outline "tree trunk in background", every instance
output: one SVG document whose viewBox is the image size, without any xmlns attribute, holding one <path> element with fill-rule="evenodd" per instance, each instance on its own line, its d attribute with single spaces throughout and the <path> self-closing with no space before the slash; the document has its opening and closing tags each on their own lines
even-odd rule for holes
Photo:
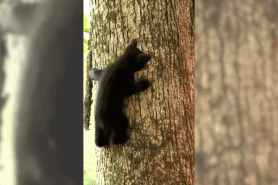
<svg viewBox="0 0 278 185">
<path fill-rule="evenodd" d="M 1 49 L 0 54 L 6 55 L 5 76 L 5 83 L 0 85 L 4 93 L 8 98 L 2 113 L 2 96 L 0 104 L 3 121 L 1 128 L 1 138 L 4 142 L 4 148 L 1 140 L 1 164 L 4 160 L 3 170 L 0 174 L 1 184 L 32 185 L 79 185 L 83 183 L 83 129 L 80 123 L 82 119 L 82 109 L 81 105 L 83 93 L 83 69 L 82 60 L 83 56 L 82 43 L 82 21 L 83 5 L 82 0 L 57 0 L 45 3 L 28 4 L 17 1 L 0 3 L 0 23 Z M 14 39 L 18 41 L 11 43 L 10 37 L 4 37 L 3 33 L 13 33 L 25 35 L 25 40 Z M 1 55 L 0 62 L 5 58 Z M 1 77 L 4 72 L 1 68 Z M 8 52 L 2 52 L 4 48 Z"/>
<path fill-rule="evenodd" d="M 278 45 L 277 12 L 278 2 L 261 0 L 253 1 L 209 1 L 201 0 L 196 3 L 196 82 L 197 86 L 196 91 L 196 185 L 211 185 L 254 185 L 259 184 L 263 185 L 278 184 L 278 107 L 277 95 L 278 87 L 277 83 L 278 67 L 277 63 L 278 56 L 277 51 Z"/>
<path fill-rule="evenodd" d="M 116 57 L 122 54 L 129 41 L 133 38 L 138 39 L 138 46 L 143 52 L 153 55 L 147 70 L 139 72 L 139 76 L 145 76 L 151 81 L 152 85 L 148 90 L 130 98 L 126 110 L 132 128 L 131 139 L 123 146 L 113 146 L 108 149 L 104 148 L 97 148 L 98 163 L 97 172 L 97 184 L 194 184 L 194 87 L 194 36 L 190 14 L 191 1 L 178 0 L 172 1 L 120 1 L 114 1 L 107 0 L 90 2 L 95 6 L 91 13 L 91 47 L 97 51 L 88 57 L 93 59 L 93 64 L 87 64 L 91 67 L 102 68 L 115 61 Z M 98 82 L 93 82 L 93 100 L 98 88 Z M 94 128 L 94 113 L 91 117 L 92 124 Z"/>
</svg>

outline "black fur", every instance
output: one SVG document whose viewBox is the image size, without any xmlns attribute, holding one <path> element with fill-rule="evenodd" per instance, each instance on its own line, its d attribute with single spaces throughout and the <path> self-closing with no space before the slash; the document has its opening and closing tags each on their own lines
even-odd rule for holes
<svg viewBox="0 0 278 185">
<path fill-rule="evenodd" d="M 138 93 L 147 89 L 150 85 L 149 81 L 145 78 L 141 78 L 136 81 L 134 77 L 134 73 L 143 69 L 146 64 L 151 58 L 151 55 L 145 54 L 137 48 L 137 41 L 133 38 L 122 56 L 118 58 L 116 62 L 107 66 L 104 70 L 98 70 L 94 68 L 90 72 L 90 76 L 92 80 L 100 81 L 99 90 L 97 96 L 95 111 L 95 141 L 96 145 L 100 147 L 111 144 L 121 144 L 126 143 L 129 137 L 128 136 L 127 130 L 129 126 L 129 122 L 124 112 L 124 99 L 129 97 L 134 94 Z"/>
</svg>

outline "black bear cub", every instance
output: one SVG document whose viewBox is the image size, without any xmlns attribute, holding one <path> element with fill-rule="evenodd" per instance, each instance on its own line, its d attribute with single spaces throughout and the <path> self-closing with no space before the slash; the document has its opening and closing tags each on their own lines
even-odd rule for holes
<svg viewBox="0 0 278 185">
<path fill-rule="evenodd" d="M 90 76 L 92 80 L 100 81 L 97 97 L 95 111 L 95 142 L 98 147 L 102 147 L 106 145 L 121 144 L 126 143 L 129 137 L 128 136 L 127 130 L 129 126 L 129 122 L 124 112 L 124 99 L 129 97 L 134 94 L 138 93 L 147 89 L 150 85 L 149 81 L 145 78 L 141 78 L 136 81 L 134 77 L 134 73 L 144 68 L 146 64 L 151 58 L 151 56 L 142 52 L 142 51 L 137 48 L 137 42 L 135 39 L 132 39 L 129 45 L 126 49 L 123 55 L 118 58 L 115 63 L 108 65 L 105 69 L 101 70 L 93 69 L 90 72 Z"/>
</svg>

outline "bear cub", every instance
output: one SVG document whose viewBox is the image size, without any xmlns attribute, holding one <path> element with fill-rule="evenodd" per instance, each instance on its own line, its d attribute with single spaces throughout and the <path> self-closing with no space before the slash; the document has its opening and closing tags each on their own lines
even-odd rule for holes
<svg viewBox="0 0 278 185">
<path fill-rule="evenodd" d="M 131 39 L 129 46 L 126 49 L 123 55 L 118 58 L 115 63 L 108 65 L 104 70 L 98 70 L 95 68 L 90 71 L 90 76 L 92 80 L 100 81 L 99 88 L 96 101 L 95 114 L 95 142 L 98 147 L 113 145 L 122 144 L 126 143 L 129 138 L 127 131 L 129 125 L 129 121 L 124 112 L 124 100 L 132 95 L 142 92 L 149 88 L 150 82 L 145 78 L 140 78 L 135 81 L 134 73 L 144 68 L 147 63 L 151 58 L 150 54 L 146 54 L 137 48 L 137 42 L 135 39 Z"/>
</svg>

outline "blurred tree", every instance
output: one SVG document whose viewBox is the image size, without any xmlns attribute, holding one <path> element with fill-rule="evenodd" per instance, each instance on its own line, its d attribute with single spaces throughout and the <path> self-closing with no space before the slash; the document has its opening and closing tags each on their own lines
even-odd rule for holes
<svg viewBox="0 0 278 185">
<path fill-rule="evenodd" d="M 82 117 L 82 108 L 81 104 L 83 88 L 82 80 L 83 68 L 82 62 L 77 62 L 83 59 L 82 39 L 83 7 L 82 0 L 56 0 L 51 2 L 33 3 L 24 3 L 20 1 L 6 2 L 0 4 L 0 34 L 4 33 L 24 35 L 27 42 L 22 44 L 22 51 L 12 53 L 13 47 L 8 47 L 9 39 L 5 37 L 7 43 L 2 42 L 4 37 L 1 36 L 0 54 L 14 55 L 15 61 L 4 61 L 11 67 L 5 71 L 5 91 L 9 96 L 5 106 L 5 114 L 3 124 L 12 128 L 5 140 L 9 137 L 10 141 L 8 147 L 13 149 L 8 155 L 4 156 L 4 160 L 13 161 L 3 168 L 9 170 L 8 177 L 1 177 L 1 184 L 34 185 L 78 185 L 83 183 L 83 130 L 80 124 Z M 4 56 L 0 56 L 0 67 Z M 7 49 L 7 52 L 3 52 L 3 48 Z M 2 106 L 2 99 L 0 99 L 0 106 Z"/>
<path fill-rule="evenodd" d="M 212 1 L 202 0 L 196 2 L 196 110 L 196 185 L 224 185 L 263 184 L 267 185 L 278 184 L 278 158 L 277 151 L 278 136 L 277 132 L 278 128 L 277 76 L 278 42 L 277 1 L 265 1 L 261 0 L 253 1 Z"/>
</svg>

